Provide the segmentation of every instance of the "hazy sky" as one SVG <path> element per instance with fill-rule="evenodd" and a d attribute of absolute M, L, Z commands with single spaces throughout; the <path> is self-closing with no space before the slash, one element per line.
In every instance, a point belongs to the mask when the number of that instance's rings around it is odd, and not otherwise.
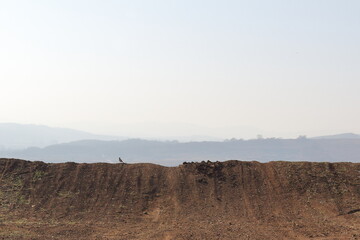
<path fill-rule="evenodd" d="M 0 0 L 0 122 L 30 123 L 73 128 L 97 133 L 145 137 L 204 135 L 219 137 L 254 137 L 258 134 L 281 137 L 294 137 L 300 134 L 313 135 L 347 132 L 360 133 L 360 11 L 360 0 L 256 0 L 240 1 L 182 0 L 144 1 L 38 0 Z"/>

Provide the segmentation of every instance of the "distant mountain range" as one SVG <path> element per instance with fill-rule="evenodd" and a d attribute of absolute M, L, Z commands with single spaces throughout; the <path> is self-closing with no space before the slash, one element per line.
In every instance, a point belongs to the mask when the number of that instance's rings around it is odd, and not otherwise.
<path fill-rule="evenodd" d="M 296 161 L 345 161 L 360 162 L 360 135 L 349 133 L 311 138 L 300 137 L 296 139 L 278 139 L 274 138 L 264 139 L 242 140 L 234 139 L 223 141 L 184 142 L 172 141 L 154 141 L 138 139 L 125 140 L 125 138 L 99 135 L 65 128 L 55 128 L 38 125 L 26 125 L 10 123 L 1 123 L 0 128 L 0 157 L 19 158 L 30 160 L 39 160 L 47 162 L 63 162 L 67 161 L 82 162 L 116 162 L 120 156 L 127 163 L 148 162 L 171 166 L 177 165 L 185 161 L 198 161 L 207 160 L 218 161 L 234 159 L 239 160 L 273 161 L 277 160 Z"/>
<path fill-rule="evenodd" d="M 64 162 L 68 161 L 79 162 L 111 162 L 116 163 L 120 156 L 126 163 L 133 163 L 144 162 L 155 163 L 167 166 L 175 166 L 185 161 L 197 161 L 210 160 L 214 161 L 233 160 L 259 161 L 262 162 L 283 160 L 286 161 L 310 161 L 333 162 L 360 162 L 360 139 L 269 139 L 247 140 L 237 140 L 218 142 L 194 142 L 182 143 L 175 141 L 162 142 L 137 139 L 132 140 L 112 141 L 86 140 L 54 145 L 43 148 L 29 148 L 24 150 L 12 151 L 0 151 L 0 157 L 27 159 L 28 160 L 39 160 L 47 162 Z"/>
<path fill-rule="evenodd" d="M 40 125 L 27 124 L 7 123 L 0 123 L 0 149 L 22 149 L 30 147 L 43 147 L 55 144 L 75 141 L 87 139 L 107 140 L 124 139 L 120 137 L 108 136 L 92 134 L 87 132 L 64 128 L 57 128 Z"/>
<path fill-rule="evenodd" d="M 349 133 L 345 133 L 341 134 L 331 135 L 315 137 L 312 139 L 360 139 L 360 135 L 359 134 Z"/>
<path fill-rule="evenodd" d="M 118 136 L 99 135 L 77 130 L 67 128 L 47 127 L 49 126 L 30 124 L 6 123 L 0 123 L 0 149 L 24 149 L 30 147 L 46 147 L 46 146 L 83 140 L 123 140 L 127 139 L 126 137 Z M 209 136 L 190 136 L 174 137 L 172 138 L 183 142 L 190 141 L 222 141 L 221 138 Z M 310 139 L 360 139 L 360 135 L 352 133 L 345 133 L 341 134 L 315 137 Z M 157 140 L 166 141 L 165 137 Z"/>

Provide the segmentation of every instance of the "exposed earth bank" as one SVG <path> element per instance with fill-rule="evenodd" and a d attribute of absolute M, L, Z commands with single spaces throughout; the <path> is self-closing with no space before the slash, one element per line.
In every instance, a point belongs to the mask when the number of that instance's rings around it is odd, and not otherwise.
<path fill-rule="evenodd" d="M 80 164 L 72 163 L 50 164 L 12 159 L 0 159 L 0 239 L 360 239 L 360 164 L 348 163 L 275 162 L 265 163 L 232 161 L 220 162 L 185 163 L 177 167 L 166 167 L 150 164 Z"/>

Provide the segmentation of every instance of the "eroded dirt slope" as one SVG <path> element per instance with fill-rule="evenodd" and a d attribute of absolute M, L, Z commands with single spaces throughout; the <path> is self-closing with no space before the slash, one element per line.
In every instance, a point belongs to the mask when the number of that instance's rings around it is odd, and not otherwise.
<path fill-rule="evenodd" d="M 239 161 L 190 163 L 171 168 L 148 164 L 77 164 L 73 163 L 53 164 L 10 159 L 0 159 L 0 239 L 360 239 L 360 164 L 344 163 L 275 162 L 265 163 Z"/>

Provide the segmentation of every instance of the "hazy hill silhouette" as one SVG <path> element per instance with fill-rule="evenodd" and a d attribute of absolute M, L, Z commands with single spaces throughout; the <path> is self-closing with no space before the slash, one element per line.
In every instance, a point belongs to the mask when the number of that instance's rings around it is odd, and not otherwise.
<path fill-rule="evenodd" d="M 80 140 L 87 139 L 109 140 L 114 139 L 119 139 L 119 137 L 108 136 L 92 134 L 92 133 L 65 128 L 57 128 L 40 125 L 28 124 L 6 123 L 0 123 L 0 149 L 19 149 L 31 147 L 44 147 L 49 145 Z"/>
<path fill-rule="evenodd" d="M 136 139 L 117 141 L 86 140 L 53 145 L 43 148 L 30 148 L 19 151 L 4 151 L 0 152 L 0 157 L 28 159 L 29 160 L 39 160 L 49 162 L 63 162 L 67 161 L 82 162 L 116 162 L 119 156 L 127 163 L 150 162 L 170 166 L 174 166 L 186 161 L 197 161 L 208 160 L 219 161 L 233 159 L 250 161 L 254 160 L 263 162 L 280 160 L 289 161 L 327 161 L 334 162 L 338 161 L 349 162 L 360 162 L 360 139 L 269 139 L 247 140 L 235 140 L 219 142 L 194 142 L 182 143 L 175 141 L 169 141 L 165 142 Z"/>
<path fill-rule="evenodd" d="M 349 133 L 343 133 L 341 134 L 332 135 L 322 136 L 315 137 L 312 139 L 360 139 L 360 135 L 359 134 Z"/>

